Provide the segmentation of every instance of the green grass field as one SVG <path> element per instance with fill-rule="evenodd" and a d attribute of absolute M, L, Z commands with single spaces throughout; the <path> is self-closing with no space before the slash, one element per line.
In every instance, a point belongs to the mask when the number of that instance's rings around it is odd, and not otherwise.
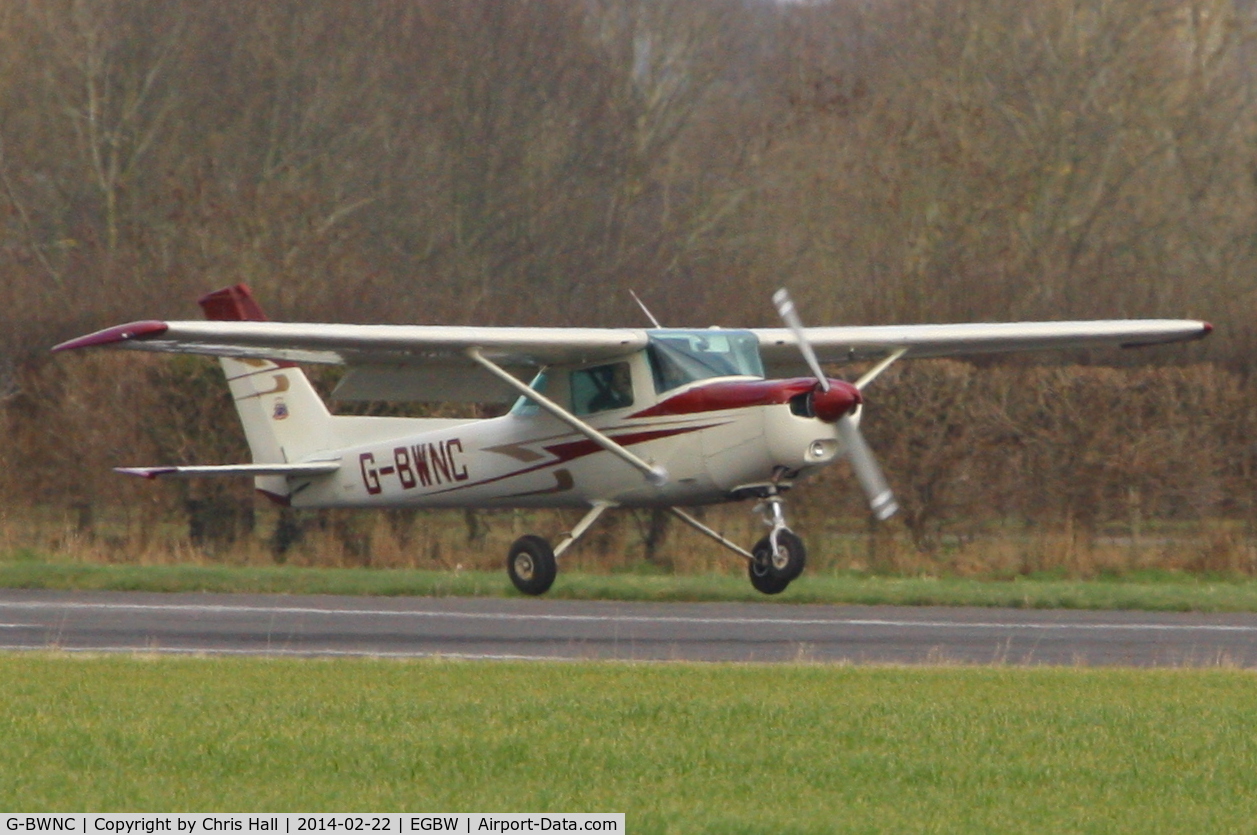
<path fill-rule="evenodd" d="M 1237 670 L 1123 671 L 1089 669 L 927 668 L 589 663 L 544 664 L 115 657 L 40 655 L 0 655 L 0 809 L 23 811 L 624 811 L 632 833 L 999 832 L 1257 832 L 1257 679 Z"/>
<path fill-rule="evenodd" d="M 562 571 L 548 595 L 554 598 L 659 601 L 751 601 L 788 603 L 997 606 L 1023 608 L 1131 609 L 1164 611 L 1257 612 L 1257 580 L 1213 578 L 1163 572 L 1100 580 L 1071 580 L 1045 576 L 998 580 L 807 573 L 781 594 L 769 598 L 754 591 L 743 574 L 597 574 Z M 100 590 L 301 593 L 361 595 L 468 596 L 517 596 L 504 572 L 188 565 L 149 566 L 43 562 L 37 559 L 0 561 L 0 588 Z"/>

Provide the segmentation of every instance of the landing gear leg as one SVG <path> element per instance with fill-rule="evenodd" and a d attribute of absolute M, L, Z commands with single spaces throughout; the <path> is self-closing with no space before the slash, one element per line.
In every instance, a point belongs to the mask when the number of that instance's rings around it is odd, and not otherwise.
<path fill-rule="evenodd" d="M 557 575 L 557 558 L 583 534 L 611 504 L 606 502 L 595 502 L 591 509 L 554 549 L 544 538 L 534 535 L 525 535 L 513 543 L 508 554 L 507 569 L 511 581 L 520 592 L 534 596 L 544 594 L 552 585 Z"/>
<path fill-rule="evenodd" d="M 758 542 L 752 551 L 746 550 L 678 508 L 670 508 L 671 512 L 687 524 L 738 554 L 747 560 L 749 578 L 753 587 L 764 594 L 776 594 L 781 592 L 802 572 L 805 561 L 805 550 L 801 539 L 786 527 L 783 510 L 784 500 L 775 493 L 766 498 L 768 505 L 765 522 L 773 527 L 773 531 Z"/>

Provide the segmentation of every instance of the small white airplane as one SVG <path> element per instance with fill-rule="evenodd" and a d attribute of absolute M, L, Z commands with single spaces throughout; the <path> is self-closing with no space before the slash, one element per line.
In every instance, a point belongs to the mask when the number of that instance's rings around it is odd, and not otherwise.
<path fill-rule="evenodd" d="M 773 297 L 786 329 L 675 329 L 658 326 L 650 329 L 547 328 L 270 323 L 243 283 L 200 298 L 207 321 L 136 321 L 61 343 L 55 352 L 94 346 L 219 356 L 252 452 L 251 464 L 117 468 L 122 473 L 144 476 L 252 476 L 260 493 L 292 507 L 579 507 L 588 512 L 555 547 L 537 535 L 524 535 L 511 546 L 506 564 L 511 581 L 525 595 L 546 593 L 556 578 L 557 560 L 610 507 L 663 507 L 745 559 L 751 584 L 766 595 L 780 592 L 804 570 L 805 545 L 786 525 L 783 495 L 797 480 L 845 455 L 877 518 L 886 519 L 898 509 L 893 494 L 859 429 L 864 388 L 899 359 L 1042 349 L 1148 345 L 1204 338 L 1213 328 L 1206 322 L 1186 320 L 1131 320 L 805 328 L 784 289 Z M 505 416 L 471 420 L 331 415 L 296 363 L 344 364 L 349 369 L 333 395 L 339 399 L 483 403 L 516 401 Z M 748 551 L 702 523 L 682 508 L 755 498 L 771 531 Z M 827 377 L 820 363 L 877 362 L 854 383 Z M 812 376 L 766 377 L 768 371 L 809 368 Z"/>

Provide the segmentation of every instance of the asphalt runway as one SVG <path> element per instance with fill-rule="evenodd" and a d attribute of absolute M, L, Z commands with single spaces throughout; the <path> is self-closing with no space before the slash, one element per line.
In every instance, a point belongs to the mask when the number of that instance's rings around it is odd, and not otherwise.
<path fill-rule="evenodd" d="M 0 590 L 0 650 L 42 650 L 282 656 L 353 656 L 552 660 L 602 659 L 758 662 L 939 663 L 1034 665 L 1193 666 L 1257 666 L 1257 615 L 943 608 L 790 605 L 770 603 L 637 603 L 491 598 L 381 598 L 271 595 L 178 594 Z"/>

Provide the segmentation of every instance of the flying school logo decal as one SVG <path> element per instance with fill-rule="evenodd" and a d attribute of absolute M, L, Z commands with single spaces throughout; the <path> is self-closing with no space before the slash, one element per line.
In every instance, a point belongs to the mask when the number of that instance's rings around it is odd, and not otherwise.
<path fill-rule="evenodd" d="M 274 420 L 281 420 L 286 419 L 290 414 L 285 402 L 281 399 L 277 399 L 274 405 L 273 414 L 272 416 Z"/>

